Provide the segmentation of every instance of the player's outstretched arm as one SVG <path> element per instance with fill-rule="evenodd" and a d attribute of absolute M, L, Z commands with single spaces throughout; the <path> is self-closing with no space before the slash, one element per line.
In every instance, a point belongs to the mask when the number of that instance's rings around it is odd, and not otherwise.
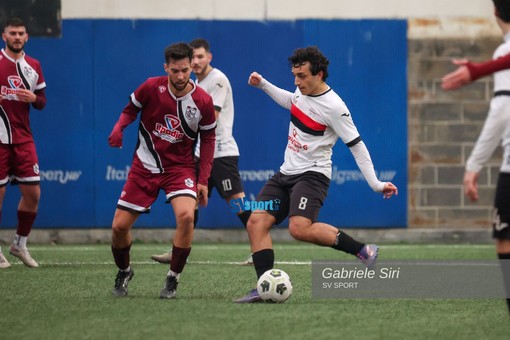
<path fill-rule="evenodd" d="M 108 142 L 111 147 L 116 147 L 121 148 L 122 146 L 123 130 L 137 118 L 136 112 L 134 115 L 130 113 L 123 111 L 120 116 L 119 119 L 114 126 L 108 138 Z"/>
<path fill-rule="evenodd" d="M 454 71 L 447 74 L 442 78 L 442 83 L 441 85 L 444 90 L 452 90 L 457 89 L 468 84 L 472 81 L 471 76 L 469 70 L 467 66 L 469 60 L 463 59 L 454 59 L 452 62 L 459 67 Z"/>

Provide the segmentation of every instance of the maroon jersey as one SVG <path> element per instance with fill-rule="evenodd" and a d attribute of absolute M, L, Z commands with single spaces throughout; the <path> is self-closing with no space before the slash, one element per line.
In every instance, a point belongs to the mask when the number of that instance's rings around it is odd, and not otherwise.
<path fill-rule="evenodd" d="M 133 163 L 134 167 L 142 167 L 153 173 L 163 173 L 177 166 L 194 167 L 194 149 L 195 141 L 199 133 L 204 138 L 204 133 L 208 133 L 208 139 L 212 139 L 212 143 L 205 147 L 211 150 L 205 150 L 208 157 L 202 158 L 201 162 L 199 183 L 207 183 L 210 171 L 214 149 L 214 131 L 216 124 L 214 109 L 212 99 L 204 90 L 196 86 L 190 79 L 193 89 L 183 97 L 177 98 L 168 90 L 168 77 L 162 76 L 148 79 L 130 95 L 131 103 L 124 108 L 123 113 L 136 116 L 141 109 L 137 144 Z"/>
<path fill-rule="evenodd" d="M 4 97 L 0 104 L 0 143 L 5 144 L 18 144 L 33 141 L 29 118 L 30 103 L 20 102 L 16 94 L 19 89 L 28 89 L 33 92 L 37 92 L 41 91 L 43 96 L 45 95 L 43 90 L 46 86 L 42 72 L 41 66 L 39 62 L 23 53 L 23 56 L 17 60 L 10 58 L 2 48 L 0 55 L 0 94 Z M 33 106 L 39 109 L 43 109 L 46 100 L 44 96 L 44 104 Z"/>

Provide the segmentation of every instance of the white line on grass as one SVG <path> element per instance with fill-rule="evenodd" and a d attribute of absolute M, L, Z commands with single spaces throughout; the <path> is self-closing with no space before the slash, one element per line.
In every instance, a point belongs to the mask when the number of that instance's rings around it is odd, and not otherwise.
<path fill-rule="evenodd" d="M 387 245 L 381 244 L 380 249 L 414 249 L 418 247 L 428 249 L 443 249 L 447 248 L 454 249 L 485 249 L 494 248 L 494 244 L 409 244 L 403 245 L 395 244 Z M 92 246 L 74 245 L 66 245 L 42 246 L 34 245 L 30 247 L 31 250 L 40 251 L 96 251 L 99 249 L 104 248 L 109 249 L 111 245 L 107 244 L 90 247 Z M 207 250 L 234 250 L 246 248 L 247 250 L 249 248 L 249 244 L 230 244 L 210 245 L 198 244 L 193 246 L 193 248 Z M 316 247 L 315 245 L 305 245 L 275 245 L 273 248 L 277 250 L 283 249 L 288 250 L 297 250 L 312 249 Z M 156 250 L 159 248 L 163 251 L 170 249 L 170 245 L 140 245 L 134 244 L 131 249 L 146 250 Z"/>

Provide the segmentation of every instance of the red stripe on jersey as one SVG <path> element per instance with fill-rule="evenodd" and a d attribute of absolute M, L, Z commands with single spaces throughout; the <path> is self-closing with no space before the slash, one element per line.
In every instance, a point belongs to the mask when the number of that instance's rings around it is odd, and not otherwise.
<path fill-rule="evenodd" d="M 291 106 L 291 114 L 307 127 L 313 130 L 318 131 L 325 131 L 327 127 L 328 126 L 319 123 L 315 121 L 309 117 L 304 113 L 296 106 L 293 103 Z"/>

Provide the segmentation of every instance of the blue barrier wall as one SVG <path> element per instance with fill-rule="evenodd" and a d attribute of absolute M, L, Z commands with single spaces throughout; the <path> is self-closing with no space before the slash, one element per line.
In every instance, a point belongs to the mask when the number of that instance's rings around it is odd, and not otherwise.
<path fill-rule="evenodd" d="M 406 20 L 311 20 L 262 22 L 231 21 L 112 20 L 64 20 L 62 39 L 30 38 L 26 52 L 41 61 L 47 84 L 48 104 L 43 111 L 32 110 L 31 119 L 40 159 L 42 195 L 36 227 L 46 228 L 65 227 L 109 227 L 130 165 L 137 136 L 135 122 L 124 131 L 124 149 L 111 149 L 107 143 L 107 137 L 132 91 L 148 77 L 163 74 L 163 50 L 170 43 L 204 37 L 211 42 L 214 65 L 228 75 L 233 87 L 236 112 L 234 133 L 241 151 L 240 168 L 248 197 L 253 199 L 264 183 L 281 165 L 287 140 L 289 113 L 277 105 L 262 92 L 246 85 L 251 71 L 257 71 L 278 86 L 294 91 L 293 80 L 287 60 L 294 48 L 316 44 L 330 60 L 330 75 L 327 82 L 344 100 L 350 109 L 363 139 L 368 147 L 380 178 L 390 180 L 399 187 L 399 196 L 387 201 L 371 190 L 363 179 L 347 147 L 340 143 L 334 148 L 332 181 L 328 197 L 321 213 L 321 220 L 342 227 L 405 227 L 407 223 L 407 50 Z M 201 211 L 199 226 L 205 228 L 241 228 L 241 223 L 217 193 L 213 193 L 209 206 Z M 175 225 L 173 214 L 161 195 L 150 214 L 141 216 L 136 225 L 144 227 L 166 227 Z M 19 194 L 15 187 L 8 187 L 3 209 L 2 229 L 16 226 L 16 210 Z"/>

